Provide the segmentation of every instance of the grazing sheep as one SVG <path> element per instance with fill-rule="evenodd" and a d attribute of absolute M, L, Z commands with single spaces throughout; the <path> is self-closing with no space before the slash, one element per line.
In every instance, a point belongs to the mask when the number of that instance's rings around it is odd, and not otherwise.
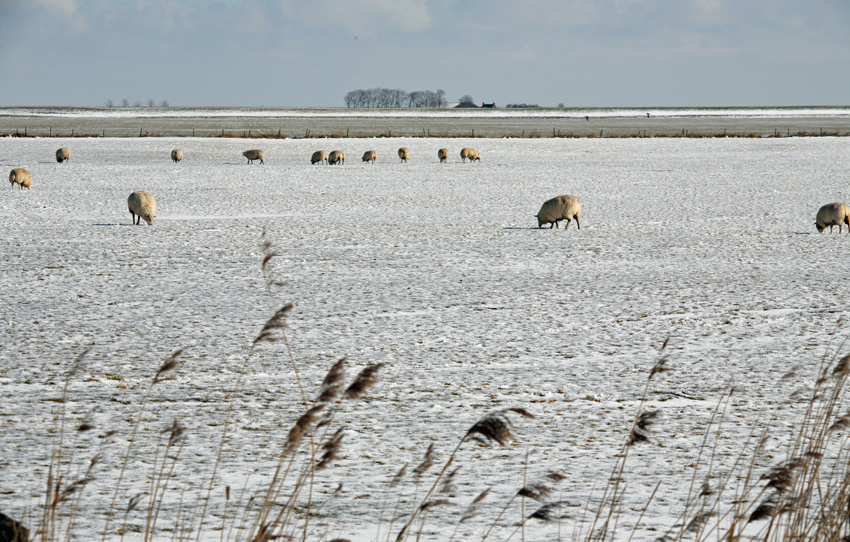
<path fill-rule="evenodd" d="M 442 148 L 438 150 L 438 157 L 441 163 L 445 163 L 446 162 L 449 155 L 449 151 L 445 148 Z"/>
<path fill-rule="evenodd" d="M 328 163 L 331 165 L 344 164 L 345 159 L 345 155 L 343 151 L 339 150 L 333 150 L 328 156 Z"/>
<path fill-rule="evenodd" d="M 173 149 L 171 153 L 171 158 L 173 162 L 177 163 L 183 159 L 183 154 L 182 150 L 177 149 Z"/>
<path fill-rule="evenodd" d="M 479 152 L 473 148 L 463 148 L 460 153 L 460 155 L 464 163 L 466 162 L 466 158 L 470 160 L 470 163 L 481 160 L 481 156 Z"/>
<path fill-rule="evenodd" d="M 148 191 L 134 191 L 128 198 L 128 206 L 134 225 L 139 225 L 142 218 L 151 226 L 155 218 L 156 208 L 156 203 L 154 197 Z"/>
<path fill-rule="evenodd" d="M 254 150 L 249 150 L 242 152 L 243 156 L 247 158 L 249 164 L 253 164 L 253 160 L 260 160 L 260 164 L 264 164 L 264 152 L 259 149 L 252 149 Z"/>
<path fill-rule="evenodd" d="M 374 164 L 376 160 L 377 156 L 377 155 L 376 151 L 372 150 L 370 150 L 365 152 L 362 158 L 363 163 L 364 162 L 370 162 Z"/>
<path fill-rule="evenodd" d="M 839 225 L 839 232 L 841 234 L 844 222 L 848 225 L 848 233 L 850 233 L 850 207 L 844 203 L 834 202 L 822 206 L 818 211 L 816 217 L 816 224 L 817 231 L 822 233 L 828 225 L 831 233 L 833 230 L 833 225 Z"/>
<path fill-rule="evenodd" d="M 61 163 L 70 159 L 70 150 L 64 147 L 57 150 L 55 154 L 57 162 Z"/>
<path fill-rule="evenodd" d="M 403 147 L 398 150 L 398 155 L 402 162 L 408 162 L 410 157 L 410 152 L 408 148 L 404 147 Z"/>
<path fill-rule="evenodd" d="M 580 229 L 580 223 L 579 219 L 581 211 L 581 202 L 577 197 L 570 195 L 561 195 L 544 202 L 537 215 L 538 223 L 538 227 L 542 228 L 542 224 L 551 223 L 550 229 L 553 227 L 559 227 L 559 220 L 566 220 L 567 222 L 565 229 L 568 229 L 572 218 L 575 219 L 578 229 Z"/>
<path fill-rule="evenodd" d="M 22 168 L 15 168 L 10 171 L 9 179 L 13 188 L 15 184 L 18 184 L 20 191 L 24 188 L 30 189 L 32 185 L 32 178 L 29 172 Z"/>
<path fill-rule="evenodd" d="M 323 150 L 318 150 L 313 153 L 311 157 L 311 164 L 322 163 L 328 164 L 328 155 L 327 151 Z"/>

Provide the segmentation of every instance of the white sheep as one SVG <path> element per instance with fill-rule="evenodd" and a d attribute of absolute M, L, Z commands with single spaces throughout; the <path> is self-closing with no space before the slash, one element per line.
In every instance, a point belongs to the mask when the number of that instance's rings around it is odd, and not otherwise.
<path fill-rule="evenodd" d="M 402 162 L 408 162 L 410 157 L 410 152 L 408 148 L 404 147 L 398 149 L 398 155 Z"/>
<path fill-rule="evenodd" d="M 264 164 L 264 152 L 259 149 L 253 149 L 242 152 L 243 156 L 247 158 L 249 164 L 253 164 L 253 160 L 260 160 L 260 164 Z"/>
<path fill-rule="evenodd" d="M 377 155 L 376 151 L 372 150 L 370 150 L 365 152 L 362 158 L 363 163 L 364 162 L 370 162 L 374 164 L 376 160 L 377 156 Z"/>
<path fill-rule="evenodd" d="M 344 164 L 345 159 L 345 155 L 343 151 L 339 150 L 333 150 L 328 156 L 328 163 L 331 165 Z"/>
<path fill-rule="evenodd" d="M 442 148 L 438 150 L 438 157 L 441 163 L 445 163 L 446 162 L 449 155 L 449 151 L 445 148 Z"/>
<path fill-rule="evenodd" d="M 313 153 L 311 157 L 311 164 L 322 163 L 328 164 L 328 155 L 327 151 L 323 150 L 318 150 Z"/>
<path fill-rule="evenodd" d="M 465 147 L 460 152 L 460 156 L 465 164 L 467 157 L 470 161 L 470 163 L 481 160 L 481 155 L 478 151 L 473 148 Z"/>
<path fill-rule="evenodd" d="M 9 177 L 10 182 L 13 188 L 16 183 L 21 191 L 24 188 L 30 189 L 32 185 L 32 178 L 30 173 L 26 170 L 22 168 L 15 168 L 11 170 Z"/>
<path fill-rule="evenodd" d="M 566 220 L 567 222 L 565 229 L 569 228 L 571 219 L 575 219 L 578 229 L 580 229 L 580 223 L 579 219 L 581 211 L 581 202 L 577 197 L 570 195 L 561 195 L 544 202 L 536 216 L 538 220 L 538 227 L 541 228 L 543 224 L 551 223 L 550 229 L 553 227 L 559 227 L 559 220 Z"/>
<path fill-rule="evenodd" d="M 148 191 L 134 191 L 128 198 L 128 206 L 134 225 L 138 225 L 143 218 L 149 226 L 154 222 L 156 211 L 156 203 L 154 197 Z"/>
<path fill-rule="evenodd" d="M 850 233 L 850 207 L 844 203 L 834 202 L 822 206 L 817 212 L 815 224 L 818 232 L 822 233 L 828 225 L 831 233 L 833 230 L 833 225 L 839 225 L 839 233 L 842 233 L 843 224 L 848 224 L 848 233 Z"/>
<path fill-rule="evenodd" d="M 171 151 L 171 158 L 173 162 L 177 163 L 183 159 L 183 154 L 182 150 L 178 149 L 175 149 Z"/>
<path fill-rule="evenodd" d="M 57 162 L 61 163 L 70 159 L 70 150 L 64 147 L 57 150 L 55 154 Z"/>

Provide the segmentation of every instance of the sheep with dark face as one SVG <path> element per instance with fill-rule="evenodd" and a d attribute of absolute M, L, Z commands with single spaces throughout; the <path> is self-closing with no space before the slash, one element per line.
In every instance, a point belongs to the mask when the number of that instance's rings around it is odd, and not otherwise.
<path fill-rule="evenodd" d="M 449 151 L 445 148 L 442 148 L 438 150 L 438 156 L 440 163 L 444 163 L 446 162 L 449 155 Z"/>
<path fill-rule="evenodd" d="M 21 191 L 24 188 L 30 189 L 33 181 L 30 173 L 26 170 L 22 168 L 15 168 L 11 170 L 9 178 L 12 188 L 16 183 Z"/>
<path fill-rule="evenodd" d="M 580 201 L 577 197 L 570 195 L 561 195 L 544 202 L 537 215 L 539 229 L 546 223 L 551 223 L 550 229 L 554 227 L 559 227 L 559 220 L 566 220 L 567 222 L 565 229 L 569 228 L 571 219 L 575 219 L 578 229 L 580 229 L 580 223 L 579 219 L 581 211 L 581 205 Z"/>
<path fill-rule="evenodd" d="M 134 191 L 128 198 L 128 207 L 134 225 L 138 225 L 143 218 L 147 224 L 151 226 L 154 221 L 156 212 L 156 203 L 154 197 L 148 191 Z"/>
<path fill-rule="evenodd" d="M 398 155 L 402 162 L 408 162 L 410 157 L 410 152 L 408 148 L 404 147 L 398 149 Z"/>
<path fill-rule="evenodd" d="M 374 164 L 376 160 L 377 156 L 377 155 L 376 151 L 372 150 L 370 150 L 365 152 L 362 158 L 363 163 L 364 162 L 370 162 Z"/>
<path fill-rule="evenodd" d="M 824 205 L 818 210 L 815 223 L 817 231 L 822 233 L 828 225 L 831 233 L 835 225 L 839 225 L 839 233 L 842 233 L 843 224 L 848 224 L 848 233 L 850 233 L 850 207 L 843 203 L 835 202 Z"/>
<path fill-rule="evenodd" d="M 331 165 L 344 164 L 345 159 L 345 155 L 343 151 L 339 150 L 333 150 L 328 156 L 328 163 Z"/>
<path fill-rule="evenodd" d="M 254 160 L 259 160 L 261 164 L 264 164 L 264 152 L 259 149 L 253 149 L 242 152 L 243 156 L 247 158 L 249 164 L 252 164 Z"/>
<path fill-rule="evenodd" d="M 323 150 L 317 150 L 312 154 L 311 159 L 311 164 L 315 165 L 317 163 L 323 163 L 328 164 L 328 155 L 327 151 Z"/>
<path fill-rule="evenodd" d="M 70 158 L 70 150 L 64 147 L 57 150 L 55 154 L 57 163 L 67 162 Z"/>
<path fill-rule="evenodd" d="M 476 161 L 480 162 L 481 158 L 481 154 L 477 150 L 473 148 L 463 148 L 460 153 L 460 155 L 464 163 L 469 159 L 471 163 Z"/>

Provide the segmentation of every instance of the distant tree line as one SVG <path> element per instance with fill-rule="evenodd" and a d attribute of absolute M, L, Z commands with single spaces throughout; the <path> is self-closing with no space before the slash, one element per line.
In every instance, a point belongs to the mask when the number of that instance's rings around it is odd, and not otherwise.
<path fill-rule="evenodd" d="M 125 97 L 117 107 L 125 107 L 123 108 L 131 107 L 131 103 Z M 111 108 L 116 106 L 112 99 L 107 99 L 105 106 Z M 157 105 L 156 101 L 150 98 L 146 103 L 148 107 L 153 107 Z M 146 104 L 139 100 L 132 103 L 132 107 L 141 107 Z M 169 107 L 169 103 L 168 100 L 163 100 L 159 102 L 159 107 Z"/>
<path fill-rule="evenodd" d="M 344 99 L 346 107 L 353 108 L 399 108 L 403 107 L 420 108 L 435 108 L 446 107 L 448 103 L 445 92 L 441 89 L 434 91 L 429 90 L 408 92 L 400 89 L 373 88 L 355 90 L 348 92 Z"/>

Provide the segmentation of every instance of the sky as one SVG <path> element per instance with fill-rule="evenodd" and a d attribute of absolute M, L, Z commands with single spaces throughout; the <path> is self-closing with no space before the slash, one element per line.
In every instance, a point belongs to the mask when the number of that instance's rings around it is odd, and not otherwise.
<path fill-rule="evenodd" d="M 0 106 L 103 106 L 107 103 L 166 101 L 172 106 L 339 107 L 350 90 L 378 87 L 399 88 L 406 91 L 443 89 L 450 102 L 470 94 L 476 102 L 515 103 L 576 107 L 638 107 L 850 105 L 850 0 L 171 0 L 0 0 Z"/>

